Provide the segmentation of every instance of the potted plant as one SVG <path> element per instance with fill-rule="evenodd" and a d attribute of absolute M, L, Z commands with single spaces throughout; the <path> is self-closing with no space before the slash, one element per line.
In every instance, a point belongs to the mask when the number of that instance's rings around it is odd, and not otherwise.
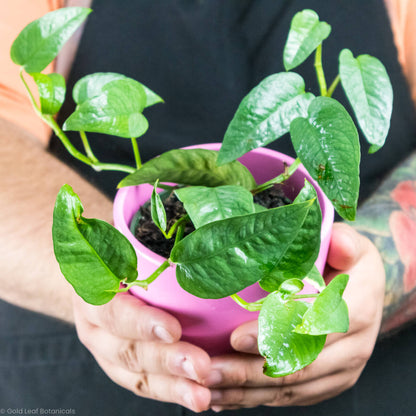
<path fill-rule="evenodd" d="M 360 127 L 374 152 L 383 145 L 388 131 L 392 106 L 392 91 L 387 73 L 379 60 L 367 55 L 355 57 L 346 48 L 339 54 L 339 74 L 327 89 L 321 58 L 322 43 L 330 34 L 331 27 L 312 10 L 304 10 L 296 14 L 292 21 L 283 55 L 286 72 L 269 75 L 243 99 L 228 127 L 222 143 L 172 150 L 142 164 L 137 140 L 149 127 L 142 110 L 163 101 L 157 94 L 138 82 L 121 74 L 99 73 L 88 75 L 77 82 L 72 93 L 77 107 L 61 128 L 54 119 L 65 98 L 65 81 L 61 75 L 42 73 L 77 27 L 85 20 L 91 9 L 65 8 L 45 15 L 24 28 L 11 47 L 11 59 L 22 67 L 21 76 L 37 113 L 53 130 L 72 155 L 97 170 L 113 169 L 126 172 L 114 204 L 115 228 L 101 220 L 84 218 L 82 204 L 70 185 L 64 185 L 58 194 L 54 210 L 53 237 L 55 254 L 64 276 L 85 301 L 97 305 L 108 302 L 118 293 L 130 290 L 150 302 L 173 312 L 182 322 L 186 339 L 207 347 L 213 354 L 228 348 L 227 336 L 238 323 L 259 316 L 259 352 L 265 357 L 264 374 L 275 377 L 292 373 L 311 363 L 323 348 L 328 333 L 348 331 L 348 309 L 342 297 L 349 276 L 339 275 L 326 285 L 322 276 L 333 213 L 331 205 L 346 221 L 355 219 L 359 188 L 360 149 L 357 128 L 347 110 L 331 96 L 338 84 L 342 84 Z M 131 140 L 136 167 L 99 162 L 89 144 L 86 132 L 99 132 Z M 142 206 L 138 221 L 143 220 L 147 211 L 158 231 L 158 237 L 172 242 L 166 256 L 155 255 L 133 236 L 130 227 Z M 314 53 L 320 96 L 306 92 L 302 77 L 292 71 Z M 286 133 L 290 134 L 297 156 L 295 160 L 263 148 Z M 65 134 L 65 130 L 79 131 L 86 152 L 78 151 Z M 282 206 L 270 207 L 264 200 L 274 196 L 279 186 L 285 193 Z M 29 74 L 38 85 L 39 104 L 27 85 L 23 72 Z M 167 204 L 181 207 L 170 222 L 165 212 Z M 229 324 L 222 332 L 218 327 L 218 318 Z"/>

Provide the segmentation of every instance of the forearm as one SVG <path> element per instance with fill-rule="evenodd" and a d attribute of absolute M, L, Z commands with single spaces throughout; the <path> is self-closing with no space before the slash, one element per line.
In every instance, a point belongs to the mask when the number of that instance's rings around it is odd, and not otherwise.
<path fill-rule="evenodd" d="M 351 224 L 360 232 L 371 239 L 382 255 L 386 273 L 386 288 L 383 319 L 381 332 L 385 333 L 394 330 L 416 318 L 416 181 L 416 153 L 414 153 L 392 172 L 375 194 L 362 205 L 357 216 L 357 221 Z"/>
<path fill-rule="evenodd" d="M 0 280 L 0 297 L 13 304 L 69 321 L 73 321 L 71 299 L 72 289 L 62 276 L 54 256 L 51 236 L 52 214 L 56 195 L 60 187 L 65 183 L 70 184 L 85 203 L 86 216 L 100 218 L 111 222 L 111 202 L 69 168 L 45 151 L 31 135 L 10 123 L 0 119 L 0 173 L 1 181 L 0 204 L 1 225 L 0 260 L 1 267 Z"/>

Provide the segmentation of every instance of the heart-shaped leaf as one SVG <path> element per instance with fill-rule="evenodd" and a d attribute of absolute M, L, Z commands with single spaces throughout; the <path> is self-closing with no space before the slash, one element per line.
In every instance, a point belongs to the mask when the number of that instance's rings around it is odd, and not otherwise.
<path fill-rule="evenodd" d="M 285 300 L 281 293 L 275 292 L 269 295 L 264 302 L 258 318 L 258 340 L 259 352 L 266 360 L 264 367 L 264 373 L 269 376 L 274 377 L 284 376 L 295 372 L 305 367 L 315 360 L 325 345 L 326 335 L 316 336 L 295 333 L 293 330 L 301 321 L 303 316 L 309 307 L 303 302 L 291 300 Z"/>
<path fill-rule="evenodd" d="M 389 77 L 383 64 L 376 58 L 369 55 L 361 55 L 355 58 L 350 50 L 346 49 L 341 51 L 339 58 L 339 70 L 342 85 L 357 118 L 359 124 L 367 140 L 371 145 L 369 152 L 373 153 L 378 150 L 384 145 L 389 129 L 393 103 L 393 92 Z"/>
<path fill-rule="evenodd" d="M 102 93 L 82 102 L 64 123 L 63 129 L 68 130 L 94 132 L 107 134 L 125 138 L 134 138 L 139 137 L 147 131 L 148 127 L 148 123 L 142 112 L 146 103 L 146 95 L 141 85 L 136 81 L 129 78 L 117 79 L 107 83 L 102 88 Z"/>
<path fill-rule="evenodd" d="M 223 140 L 218 159 L 220 165 L 234 160 L 251 150 L 266 145 L 284 135 L 289 131 L 291 121 L 298 116 L 307 116 L 307 108 L 314 97 L 312 93 L 305 93 L 305 84 L 301 76 L 295 73 L 279 73 L 270 76 L 265 79 L 248 94 L 242 101 L 228 127 Z"/>
<path fill-rule="evenodd" d="M 305 262 L 307 271 L 312 267 L 319 249 L 320 224 L 312 224 L 308 217 L 314 212 L 316 200 L 296 204 L 288 205 L 261 212 L 210 223 L 198 229 L 176 244 L 171 253 L 171 260 L 177 264 L 176 273 L 179 284 L 187 291 L 196 296 L 203 298 L 219 298 L 231 295 L 260 280 L 275 270 L 288 275 L 302 267 L 298 263 Z M 297 257 L 302 247 L 301 260 Z"/>
<path fill-rule="evenodd" d="M 62 273 L 75 290 L 86 302 L 96 305 L 105 304 L 113 298 L 122 281 L 133 282 L 137 277 L 137 257 L 134 249 L 125 236 L 106 222 L 94 219 L 89 219 L 82 217 L 83 207 L 78 197 L 69 185 L 64 185 L 58 194 L 53 215 L 53 224 L 52 233 L 55 256 L 59 264 Z"/>
<path fill-rule="evenodd" d="M 342 274 L 335 277 L 319 295 L 315 300 L 313 304 L 305 314 L 300 324 L 295 327 L 295 332 L 303 334 L 318 335 L 329 334 L 335 332 L 347 332 L 349 325 L 348 309 L 345 301 L 342 299 L 342 295 L 348 282 L 348 275 Z"/>
<path fill-rule="evenodd" d="M 28 24 L 20 33 L 13 43 L 10 52 L 11 58 L 14 63 L 23 67 L 27 73 L 37 73 L 43 71 L 53 60 L 66 42 L 87 17 L 91 11 L 91 9 L 80 7 L 66 7 L 46 14 L 40 18 Z"/>
<path fill-rule="evenodd" d="M 228 164 L 223 166 L 217 166 L 217 160 L 218 152 L 206 149 L 176 149 L 167 152 L 143 164 L 141 168 L 126 177 L 119 183 L 118 187 L 131 186 L 147 183 L 153 184 L 158 178 L 162 182 L 172 182 L 187 185 L 219 186 L 222 185 L 238 185 L 250 190 L 255 188 L 255 182 L 253 177 L 246 167 L 237 161 Z"/>
<path fill-rule="evenodd" d="M 198 228 L 208 223 L 236 216 L 254 213 L 253 195 L 246 189 L 240 186 L 227 185 L 216 187 L 208 187 L 198 186 L 182 188 L 174 191 L 184 206 L 195 227 Z"/>
<path fill-rule="evenodd" d="M 37 85 L 40 99 L 41 111 L 44 114 L 54 115 L 58 113 L 65 99 L 66 88 L 64 76 L 56 73 L 47 74 L 37 73 L 31 73 L 34 80 Z"/>
<path fill-rule="evenodd" d="M 103 73 L 96 73 L 88 75 L 80 79 L 75 85 L 73 91 L 73 97 L 75 102 L 79 105 L 86 101 L 103 94 L 105 86 L 109 83 L 116 80 L 129 80 L 133 83 L 137 83 L 145 91 L 146 99 L 145 108 L 158 103 L 162 103 L 163 99 L 147 87 L 137 81 L 127 77 L 121 74 L 109 72 Z"/>
<path fill-rule="evenodd" d="M 259 282 L 261 287 L 265 290 L 271 292 L 275 290 L 285 280 L 294 278 L 301 279 L 307 274 L 315 262 L 319 252 L 320 242 L 320 232 L 322 217 L 315 189 L 308 181 L 305 181 L 305 185 L 293 203 L 302 203 L 309 200 L 314 201 L 302 227 L 294 237 L 292 242 L 280 259 L 279 266 L 274 269 Z M 309 247 L 306 251 L 304 248 L 306 243 Z M 308 236 L 312 237 L 315 236 L 308 241 Z M 315 244 L 315 249 L 312 248 Z"/>
<path fill-rule="evenodd" d="M 312 10 L 306 9 L 297 13 L 296 13 L 292 20 L 287 40 L 284 48 L 283 57 L 284 66 L 287 72 L 288 71 L 296 67 L 306 60 L 313 52 L 329 35 L 331 31 L 331 27 L 328 23 L 319 21 L 319 16 Z"/>
<path fill-rule="evenodd" d="M 308 109 L 308 118 L 296 118 L 291 124 L 290 131 L 292 142 L 298 156 L 309 173 L 317 182 L 333 204 L 338 213 L 345 219 L 354 221 L 359 191 L 359 176 L 360 148 L 358 132 L 353 121 L 348 113 L 340 103 L 330 97 L 318 97 L 313 100 Z"/>

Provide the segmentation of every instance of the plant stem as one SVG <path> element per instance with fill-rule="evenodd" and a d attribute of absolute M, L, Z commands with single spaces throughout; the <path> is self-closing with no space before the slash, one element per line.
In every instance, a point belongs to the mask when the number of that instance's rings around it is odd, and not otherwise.
<path fill-rule="evenodd" d="M 338 74 L 330 86 L 327 92 L 327 96 L 330 97 L 332 97 L 334 91 L 340 82 L 340 75 Z"/>
<path fill-rule="evenodd" d="M 80 135 L 86 154 L 90 160 L 94 163 L 99 163 L 98 159 L 95 156 L 91 148 L 87 137 L 85 131 L 79 131 Z"/>
<path fill-rule="evenodd" d="M 148 289 L 148 285 L 155 281 L 163 272 L 164 271 L 172 264 L 170 259 L 166 259 L 147 279 L 143 280 L 137 280 L 127 284 L 124 288 L 117 290 L 117 293 L 123 292 L 127 292 L 131 287 L 136 286 L 142 287 L 142 288 L 146 290 Z"/>
<path fill-rule="evenodd" d="M 269 188 L 274 184 L 281 183 L 288 179 L 297 169 L 301 163 L 300 159 L 296 158 L 294 162 L 288 167 L 286 167 L 284 172 L 276 177 L 268 181 L 251 191 L 253 195 L 261 192 Z"/>
<path fill-rule="evenodd" d="M 54 116 L 40 114 L 40 116 L 52 129 L 55 133 L 58 138 L 59 138 L 66 149 L 73 157 L 90 166 L 93 167 L 93 162 L 86 156 L 79 151 L 75 147 L 59 126 L 53 117 Z"/>
<path fill-rule="evenodd" d="M 35 110 L 35 111 L 39 117 L 42 117 L 42 114 L 40 109 L 34 98 L 34 97 L 29 87 L 24 78 L 23 73 L 23 68 L 21 68 L 20 73 L 20 77 L 25 87 L 25 88 L 28 93 L 30 100 Z"/>
<path fill-rule="evenodd" d="M 184 216 L 177 220 L 172 226 L 166 236 L 167 239 L 173 238 L 172 237 L 175 232 L 177 228 L 183 224 L 184 226 L 189 220 L 189 215 L 184 215 Z"/>
<path fill-rule="evenodd" d="M 322 62 L 322 44 L 320 44 L 317 48 L 315 54 L 315 60 L 314 64 L 320 89 L 321 96 L 327 96 L 327 86 L 323 69 Z"/>
<path fill-rule="evenodd" d="M 137 169 L 140 169 L 142 165 L 141 159 L 137 142 L 137 139 L 135 138 L 131 138 L 131 141 L 135 159 Z"/>
<path fill-rule="evenodd" d="M 249 311 L 259 311 L 261 308 L 265 298 L 259 299 L 258 301 L 250 303 L 246 301 L 236 294 L 232 294 L 234 295 L 230 295 L 231 299 L 232 299 L 240 306 L 245 309 Z"/>
<path fill-rule="evenodd" d="M 295 300 L 299 299 L 304 299 L 311 298 L 315 298 L 319 296 L 319 293 L 314 293 L 312 294 L 296 295 L 295 295 L 290 298 Z"/>
<path fill-rule="evenodd" d="M 184 234 L 185 226 L 187 224 L 183 223 L 178 226 L 177 232 L 175 236 L 174 246 L 183 238 Z"/>

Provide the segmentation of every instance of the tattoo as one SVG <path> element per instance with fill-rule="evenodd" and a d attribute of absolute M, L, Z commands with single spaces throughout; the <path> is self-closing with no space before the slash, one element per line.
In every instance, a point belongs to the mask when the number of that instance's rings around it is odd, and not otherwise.
<path fill-rule="evenodd" d="M 351 224 L 358 231 L 371 239 L 381 253 L 386 271 L 386 288 L 383 317 L 381 332 L 386 333 L 397 329 L 403 325 L 410 322 L 416 318 L 416 165 L 416 152 L 398 167 L 392 173 L 383 183 L 374 195 L 364 202 L 360 208 L 358 217 L 356 222 Z"/>

